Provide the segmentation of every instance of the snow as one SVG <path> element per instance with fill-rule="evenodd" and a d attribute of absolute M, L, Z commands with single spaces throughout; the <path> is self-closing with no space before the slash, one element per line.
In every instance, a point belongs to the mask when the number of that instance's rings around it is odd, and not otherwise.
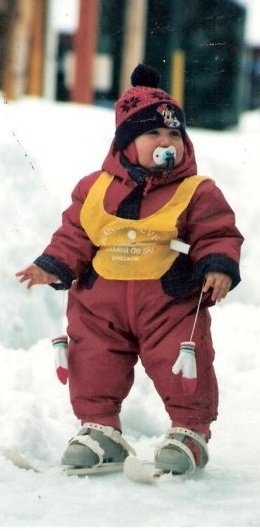
<path fill-rule="evenodd" d="M 112 110 L 74 104 L 56 103 L 38 99 L 26 98 L 10 104 L 1 100 L 0 147 L 1 190 L 0 201 L 2 239 L 0 251 L 1 268 L 0 317 L 0 404 L 1 448 L 16 448 L 36 466 L 46 469 L 42 474 L 19 469 L 0 454 L 0 525 L 4 527 L 150 527 L 171 527 L 260 526 L 259 494 L 260 490 L 259 429 L 260 413 L 260 353 L 260 285 L 258 281 L 259 247 L 257 239 L 259 234 L 259 141 L 260 123 L 258 111 L 244 114 L 238 127 L 226 132 L 218 132 L 193 129 L 189 131 L 196 148 L 200 173 L 213 176 L 236 212 L 237 223 L 246 240 L 243 248 L 241 264 L 242 283 L 226 299 L 211 310 L 220 398 L 219 419 L 212 426 L 212 438 L 209 444 L 210 462 L 202 473 L 189 479 L 164 477 L 157 485 L 135 485 L 120 475 L 84 478 L 65 477 L 57 467 L 68 440 L 80 428 L 70 406 L 67 386 L 63 386 L 56 377 L 50 338 L 65 331 L 66 295 L 43 285 L 30 291 L 16 281 L 15 272 L 27 265 L 40 254 L 60 220 L 61 211 L 69 204 L 71 191 L 79 179 L 99 167 L 108 149 L 114 130 L 114 119 Z M 135 383 L 123 406 L 122 417 L 124 435 L 141 457 L 150 458 L 168 426 L 168 418 L 151 382 L 138 364 Z"/>

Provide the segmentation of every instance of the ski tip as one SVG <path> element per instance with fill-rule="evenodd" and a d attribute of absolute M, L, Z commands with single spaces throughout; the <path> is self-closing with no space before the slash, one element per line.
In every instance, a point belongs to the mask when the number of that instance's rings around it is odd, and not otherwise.
<path fill-rule="evenodd" d="M 126 478 L 130 480 L 138 483 L 147 484 L 151 484 L 161 477 L 160 471 L 156 470 L 154 466 L 153 462 L 146 461 L 142 461 L 137 458 L 133 456 L 128 456 L 124 463 L 124 474 Z"/>
<path fill-rule="evenodd" d="M 27 460 L 16 448 L 0 448 L 0 454 L 13 463 L 13 464 L 19 468 L 26 470 L 33 470 L 34 472 L 38 472 L 40 471 L 36 468 L 30 463 Z"/>

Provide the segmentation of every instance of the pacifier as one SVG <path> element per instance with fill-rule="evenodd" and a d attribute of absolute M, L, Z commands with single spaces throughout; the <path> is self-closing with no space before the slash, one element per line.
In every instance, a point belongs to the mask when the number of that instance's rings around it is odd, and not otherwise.
<path fill-rule="evenodd" d="M 174 165 L 176 157 L 176 150 L 174 146 L 170 146 L 166 148 L 160 147 L 156 148 L 153 153 L 153 159 L 156 165 L 160 166 L 161 165 L 165 165 L 167 166 Z"/>

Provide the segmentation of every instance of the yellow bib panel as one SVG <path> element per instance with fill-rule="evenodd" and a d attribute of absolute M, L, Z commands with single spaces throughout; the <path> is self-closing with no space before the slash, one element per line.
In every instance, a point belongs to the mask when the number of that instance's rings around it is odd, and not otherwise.
<path fill-rule="evenodd" d="M 128 280 L 159 279 L 170 267 L 180 253 L 170 249 L 170 240 L 178 238 L 177 223 L 179 217 L 189 203 L 198 185 L 203 181 L 206 177 L 193 176 L 185 179 L 179 186 L 171 199 L 156 212 L 145 218 L 137 220 L 125 219 L 107 213 L 104 208 L 104 198 L 108 187 L 114 178 L 106 172 L 102 172 L 89 191 L 80 213 L 80 222 L 90 240 L 99 248 L 93 260 L 93 266 L 96 272 L 105 279 Z"/>

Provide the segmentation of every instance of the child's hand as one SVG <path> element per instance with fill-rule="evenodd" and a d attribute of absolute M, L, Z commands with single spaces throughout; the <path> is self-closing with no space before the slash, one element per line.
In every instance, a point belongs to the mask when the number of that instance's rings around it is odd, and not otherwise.
<path fill-rule="evenodd" d="M 57 276 L 46 272 L 38 266 L 35 264 L 33 264 L 28 267 L 16 273 L 16 277 L 21 277 L 19 281 L 22 282 L 28 281 L 27 287 L 28 289 L 37 284 L 49 284 L 57 282 L 59 280 Z"/>
<path fill-rule="evenodd" d="M 231 278 L 227 275 L 222 273 L 216 272 L 211 272 L 206 275 L 204 289 L 203 287 L 203 292 L 207 292 L 212 287 L 212 291 L 211 300 L 215 302 L 220 302 L 222 298 L 225 298 L 227 294 L 230 289 L 232 283 Z"/>

